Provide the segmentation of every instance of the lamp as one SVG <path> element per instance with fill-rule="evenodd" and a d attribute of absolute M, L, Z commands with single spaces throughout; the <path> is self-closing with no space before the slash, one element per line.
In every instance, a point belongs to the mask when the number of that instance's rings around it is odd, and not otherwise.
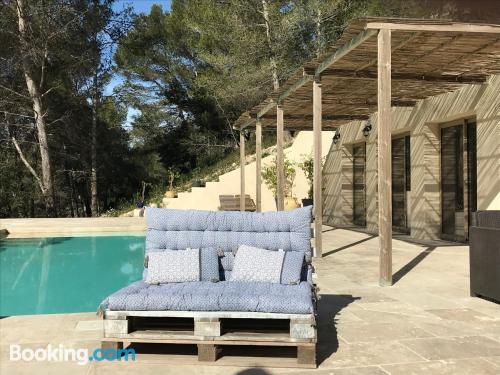
<path fill-rule="evenodd" d="M 339 129 L 336 129 L 336 131 L 334 135 L 332 140 L 334 144 L 337 144 L 340 138 L 340 133 Z"/>
<path fill-rule="evenodd" d="M 371 120 L 368 120 L 365 125 L 362 131 L 365 138 L 369 136 L 370 132 L 372 129 L 372 125 L 370 121 Z"/>

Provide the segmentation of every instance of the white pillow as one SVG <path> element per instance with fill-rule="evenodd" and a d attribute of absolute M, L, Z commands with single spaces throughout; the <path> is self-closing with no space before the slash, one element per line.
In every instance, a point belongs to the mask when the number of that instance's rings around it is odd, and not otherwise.
<path fill-rule="evenodd" d="M 199 249 L 187 249 L 185 250 L 167 250 L 148 253 L 148 270 L 145 281 L 146 283 L 151 284 L 198 281 L 200 280 L 200 253 Z"/>
<path fill-rule="evenodd" d="M 268 250 L 244 245 L 240 245 L 236 254 L 230 280 L 231 281 L 261 282 L 276 283 L 280 283 L 285 251 L 280 251 Z"/>

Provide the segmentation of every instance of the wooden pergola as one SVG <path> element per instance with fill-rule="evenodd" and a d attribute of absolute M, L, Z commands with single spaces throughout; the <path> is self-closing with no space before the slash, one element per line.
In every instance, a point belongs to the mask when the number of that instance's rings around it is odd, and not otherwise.
<path fill-rule="evenodd" d="M 240 116 L 233 126 L 241 131 L 246 128 L 255 127 L 256 143 L 256 210 L 261 211 L 261 139 L 263 127 L 276 127 L 278 181 L 277 202 L 278 210 L 284 210 L 283 132 L 285 127 L 290 130 L 314 130 L 314 178 L 315 256 L 322 257 L 322 209 L 321 133 L 322 129 L 332 130 L 353 120 L 367 120 L 371 114 L 378 111 L 378 192 L 380 264 L 380 286 L 392 285 L 391 120 L 391 107 L 412 107 L 419 100 L 455 90 L 466 84 L 486 84 L 489 75 L 500 74 L 500 25 L 460 23 L 438 20 L 379 18 L 363 18 L 352 22 L 330 51 L 307 63 L 288 80 L 279 92 Z M 244 209 L 245 182 L 244 175 L 245 139 L 241 134 L 241 208 Z"/>

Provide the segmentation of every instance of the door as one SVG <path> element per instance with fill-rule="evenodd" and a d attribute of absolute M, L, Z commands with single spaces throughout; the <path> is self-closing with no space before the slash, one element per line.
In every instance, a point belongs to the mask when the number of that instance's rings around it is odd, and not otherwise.
<path fill-rule="evenodd" d="M 391 159 L 392 169 L 392 220 L 393 230 L 397 232 L 410 234 L 408 219 L 408 200 L 411 188 L 411 175 L 410 152 L 410 136 L 404 136 L 392 140 L 392 146 L 391 150 L 392 155 Z"/>
<path fill-rule="evenodd" d="M 476 131 L 476 124 L 472 121 L 466 121 L 460 124 L 441 128 L 441 204 L 442 238 L 447 240 L 464 241 L 468 238 L 468 228 L 472 212 L 476 210 L 477 204 Z"/>
<path fill-rule="evenodd" d="M 366 183 L 365 179 L 366 161 L 366 143 L 353 146 L 353 224 L 360 226 L 366 226 Z"/>

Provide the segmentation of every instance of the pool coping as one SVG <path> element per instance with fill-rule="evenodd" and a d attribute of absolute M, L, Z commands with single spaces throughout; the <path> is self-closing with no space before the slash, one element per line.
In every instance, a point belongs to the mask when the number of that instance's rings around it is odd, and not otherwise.
<path fill-rule="evenodd" d="M 99 217 L 95 218 L 41 218 L 19 219 L 0 219 L 0 238 L 24 238 L 43 237 L 66 236 L 105 235 L 144 235 L 146 232 L 146 223 L 143 217 L 132 218 L 126 217 Z"/>

